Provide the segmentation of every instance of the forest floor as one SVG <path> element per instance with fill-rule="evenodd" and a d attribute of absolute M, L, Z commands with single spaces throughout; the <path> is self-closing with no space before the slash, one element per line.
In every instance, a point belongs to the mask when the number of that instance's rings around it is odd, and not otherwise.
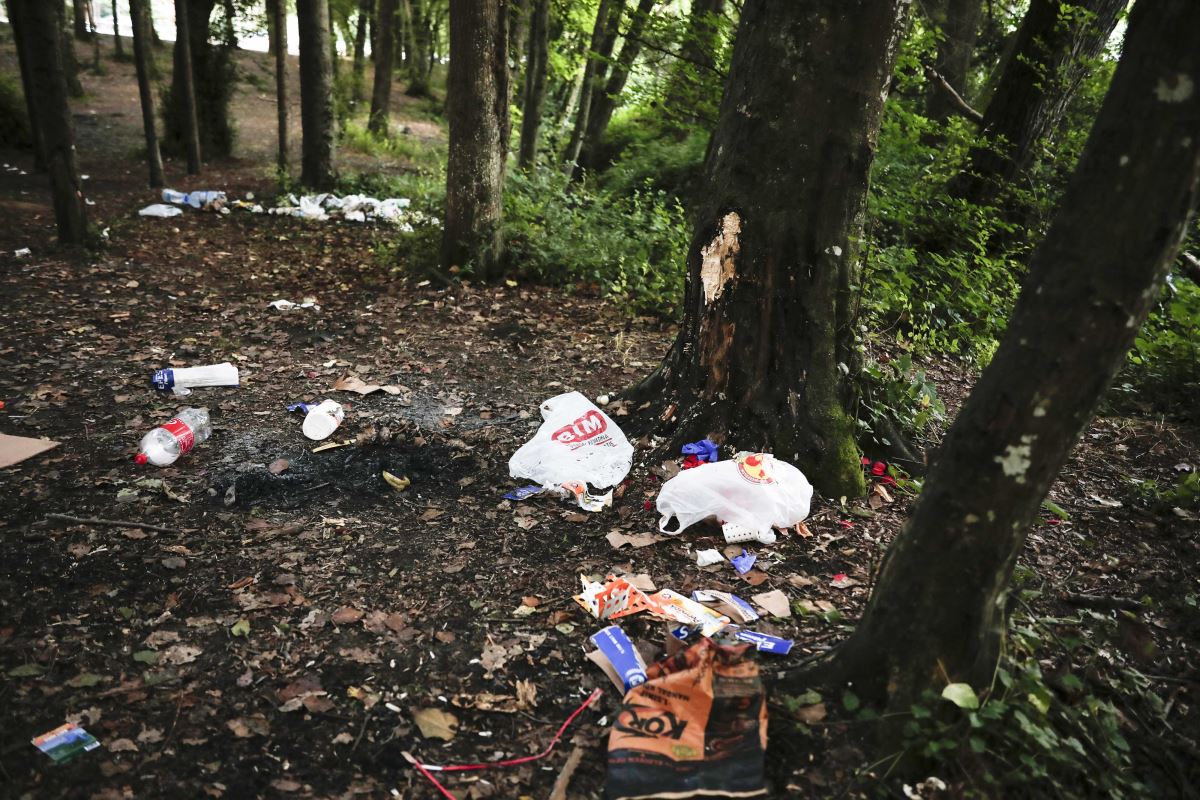
<path fill-rule="evenodd" d="M 680 592 L 709 587 L 749 595 L 777 588 L 803 611 L 755 627 L 797 640 L 791 656 L 759 658 L 770 672 L 828 648 L 853 626 L 869 593 L 873 569 L 912 503 L 910 494 L 838 503 L 815 497 L 808 538 L 788 534 L 773 546 L 754 546 L 760 569 L 741 578 L 728 566 L 698 569 L 689 550 L 723 546 L 710 527 L 617 549 L 610 538 L 654 533 L 658 479 L 641 448 L 611 510 L 587 515 L 549 498 L 510 503 L 507 458 L 537 428 L 539 403 L 558 392 L 615 393 L 641 378 L 661 359 L 673 335 L 669 324 L 624 316 L 589 292 L 532 286 L 432 286 L 382 266 L 375 250 L 398 234 L 389 228 L 261 215 L 188 213 L 170 220 L 138 218 L 137 209 L 156 200 L 135 157 L 141 128 L 131 66 L 106 60 L 107 76 L 83 75 L 88 94 L 74 105 L 81 160 L 93 219 L 110 231 L 106 247 L 93 254 L 56 249 L 48 191 L 27 153 L 2 152 L 0 160 L 30 173 L 0 172 L 0 433 L 55 439 L 61 446 L 0 473 L 0 792 L 9 797 L 435 797 L 434 789 L 401 755 L 439 764 L 485 762 L 538 752 L 594 687 L 605 691 L 551 756 L 529 764 L 445 779 L 457 797 L 547 797 L 574 747 L 583 755 L 566 797 L 602 797 L 607 733 L 619 696 L 584 655 L 597 623 L 572 602 L 581 575 L 635 574 Z M 1196 522 L 1156 507 L 1137 486 L 1167 486 L 1200 463 L 1198 428 L 1154 414 L 1136 401 L 1092 423 L 1051 495 L 1070 519 L 1047 516 L 1030 534 L 1017 574 L 1038 614 L 1070 615 L 1079 599 L 1122 623 L 1104 650 L 1111 670 L 1137 667 L 1167 706 L 1170 736 L 1194 743 L 1200 730 Z M 860 770 L 867 757 L 851 714 L 833 702 L 794 713 L 772 703 L 770 774 L 778 794 L 900 793 L 899 781 Z M 176 161 L 167 164 L 169 186 L 267 195 L 273 191 L 274 106 L 260 81 L 246 77 L 235 100 L 240 151 L 189 180 Z M 130 459 L 142 434 L 185 405 L 207 405 L 214 418 L 214 437 L 169 468 L 136 467 Z M 242 387 L 200 390 L 184 401 L 147 388 L 153 369 L 228 360 L 241 370 Z M 349 413 L 333 440 L 356 438 L 357 445 L 313 454 L 287 404 L 327 397 L 343 402 Z M 57 767 L 28 741 L 68 721 L 80 722 L 102 747 Z M 971 373 L 949 362 L 926 364 L 952 410 L 970 389 Z M 666 627 L 638 614 L 622 625 L 650 659 L 665 646 Z M 421 736 L 416 720 L 429 708 L 451 713 L 459 725 L 449 742 Z M 398 93 L 395 117 L 432 141 L 443 134 Z M 334 392 L 333 383 L 344 375 L 399 387 L 399 394 Z M 48 514 L 147 522 L 166 531 L 50 521 Z M 1186 769 L 1171 761 L 1161 768 L 1166 796 L 1191 792 Z M 1128 737 L 1154 744 L 1169 733 L 1127 715 Z M 268 303 L 309 297 L 321 308 L 278 312 Z M 396 168 L 358 153 L 343 160 L 353 170 Z M 244 54 L 243 75 L 267 69 L 266 56 Z M 380 477 L 385 469 L 413 481 L 399 494 Z M 5 38 L 0 67 L 11 68 L 11 46 Z"/>

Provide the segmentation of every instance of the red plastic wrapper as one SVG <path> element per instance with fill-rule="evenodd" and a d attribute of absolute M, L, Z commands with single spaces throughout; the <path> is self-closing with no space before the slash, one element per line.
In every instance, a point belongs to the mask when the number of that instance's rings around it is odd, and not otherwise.
<path fill-rule="evenodd" d="M 609 737 L 607 789 L 609 800 L 709 797 L 749 798 L 765 796 L 764 759 L 767 742 L 767 712 L 765 695 L 757 664 L 744 658 L 749 645 L 721 646 L 704 637 L 691 647 L 647 668 L 648 681 L 628 691 Z"/>

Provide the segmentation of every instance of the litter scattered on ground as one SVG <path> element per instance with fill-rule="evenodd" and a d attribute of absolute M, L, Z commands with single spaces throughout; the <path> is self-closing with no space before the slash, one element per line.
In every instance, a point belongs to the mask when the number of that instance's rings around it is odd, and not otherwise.
<path fill-rule="evenodd" d="M 407 390 L 402 386 L 388 385 L 368 384 L 353 375 L 345 375 L 338 379 L 332 388 L 336 391 L 348 391 L 363 395 L 371 394 L 377 391 L 382 391 L 390 395 L 398 395 Z"/>
<path fill-rule="evenodd" d="M 756 555 L 749 552 L 743 548 L 739 555 L 731 557 L 730 560 L 736 572 L 740 575 L 747 573 L 752 569 L 757 559 Z"/>
<path fill-rule="evenodd" d="M 183 410 L 174 418 L 147 433 L 140 442 L 138 453 L 133 461 L 140 465 L 149 463 L 155 466 L 168 466 L 193 449 L 195 445 L 207 440 L 212 435 L 212 428 L 208 413 L 205 409 L 188 408 Z"/>
<path fill-rule="evenodd" d="M 589 493 L 585 484 L 578 481 L 567 481 L 551 491 L 564 499 L 574 500 L 579 507 L 590 512 L 597 512 L 612 506 L 613 494 L 612 490 L 602 495 L 596 496 Z"/>
<path fill-rule="evenodd" d="M 405 477 L 397 476 L 386 470 L 382 472 L 382 476 L 387 484 L 397 491 L 405 491 L 411 484 L 411 478 Z"/>
<path fill-rule="evenodd" d="M 99 747 L 100 743 L 88 732 L 74 723 L 67 723 L 53 730 L 31 739 L 32 744 L 48 756 L 57 764 L 66 762 L 83 752 L 90 751 Z"/>
<path fill-rule="evenodd" d="M 696 552 L 696 562 L 698 567 L 706 567 L 721 563 L 725 560 L 723 555 L 717 549 L 707 549 Z"/>
<path fill-rule="evenodd" d="M 659 493 L 657 500 L 661 532 L 675 534 L 710 516 L 741 528 L 728 528 L 727 541 L 735 541 L 735 537 L 769 539 L 768 544 L 774 541 L 773 527 L 786 528 L 796 525 L 807 517 L 813 489 L 802 473 L 792 465 L 764 453 L 739 453 L 733 460 L 708 464 L 704 468 L 683 471 L 665 483 Z M 678 529 L 669 530 L 668 526 L 672 518 L 678 519 Z"/>
<path fill-rule="evenodd" d="M 59 446 L 60 442 L 48 440 L 9 435 L 0 433 L 0 469 L 11 466 L 55 447 Z"/>
<path fill-rule="evenodd" d="M 588 580 L 585 576 L 581 576 L 583 591 L 573 598 L 584 610 L 601 620 L 614 619 L 654 608 L 655 605 L 646 594 L 627 580 L 608 575 L 604 584 Z"/>
<path fill-rule="evenodd" d="M 687 649 L 647 668 L 647 681 L 629 690 L 609 734 L 607 769 L 607 797 L 617 800 L 636 798 L 688 798 L 700 796 L 757 797 L 765 795 L 764 761 L 767 742 L 767 708 L 758 665 L 744 657 L 746 646 L 719 646 L 705 638 Z"/>
<path fill-rule="evenodd" d="M 694 590 L 691 597 L 698 602 L 715 604 L 718 611 L 730 617 L 738 622 L 752 622 L 760 618 L 749 603 L 734 594 L 715 590 Z"/>
<path fill-rule="evenodd" d="M 633 687 L 645 682 L 647 676 L 645 663 L 637 649 L 618 625 L 611 625 L 591 636 L 590 641 L 598 649 L 587 654 L 588 659 L 601 668 L 614 684 L 622 696 Z"/>
<path fill-rule="evenodd" d="M 147 206 L 139 210 L 138 215 L 143 217 L 168 218 L 182 215 L 182 210 L 176 206 L 158 203 Z"/>
<path fill-rule="evenodd" d="M 732 622 L 729 618 L 686 596 L 677 593 L 669 589 L 663 589 L 649 598 L 654 605 L 655 613 L 696 630 L 704 637 L 712 637 Z"/>
<path fill-rule="evenodd" d="M 25 247 L 14 250 L 13 254 L 15 258 L 23 258 L 31 255 L 32 252 L 30 248 Z"/>
<path fill-rule="evenodd" d="M 304 298 L 302 302 L 298 303 L 284 299 L 277 299 L 267 304 L 272 308 L 279 311 L 286 312 L 298 309 L 311 309 L 319 312 L 321 308 L 313 298 Z"/>
<path fill-rule="evenodd" d="M 708 438 L 682 446 L 681 453 L 685 456 L 682 469 L 690 469 L 708 463 L 712 463 L 719 460 L 718 446 Z"/>
<path fill-rule="evenodd" d="M 783 618 L 791 617 L 791 606 L 787 595 L 780 590 L 776 589 L 768 592 L 756 594 L 751 597 L 751 601 L 772 616 Z"/>
<path fill-rule="evenodd" d="M 164 203 L 170 203 L 178 205 L 187 205 L 196 209 L 211 209 L 218 208 L 228 200 L 225 192 L 213 190 L 200 190 L 187 193 L 183 193 L 169 188 L 163 188 L 161 198 Z"/>
<path fill-rule="evenodd" d="M 190 394 L 192 388 L 223 386 L 240 386 L 239 373 L 238 368 L 229 362 L 224 362 L 219 364 L 185 368 L 168 368 L 155 371 L 151 380 L 152 387 L 159 390 L 173 390 L 175 394 L 182 396 Z"/>
<path fill-rule="evenodd" d="M 519 488 L 506 493 L 503 497 L 506 499 L 519 502 L 542 493 L 546 490 L 542 486 L 532 485 Z"/>
<path fill-rule="evenodd" d="M 325 400 L 315 406 L 309 408 L 302 426 L 302 430 L 305 436 L 311 440 L 320 441 L 329 437 L 343 421 L 345 413 L 341 404 L 333 400 Z"/>
<path fill-rule="evenodd" d="M 577 392 L 568 392 L 546 400 L 540 406 L 543 422 L 532 439 L 523 445 L 509 460 L 509 469 L 511 477 L 529 479 L 549 489 L 573 482 L 604 488 L 616 486 L 627 476 L 632 463 L 633 447 L 615 422 L 583 395 Z"/>

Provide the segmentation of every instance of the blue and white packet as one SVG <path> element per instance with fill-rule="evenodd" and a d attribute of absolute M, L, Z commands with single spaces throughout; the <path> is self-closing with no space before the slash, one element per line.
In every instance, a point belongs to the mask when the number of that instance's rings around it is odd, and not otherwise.
<path fill-rule="evenodd" d="M 776 655 L 787 655 L 794 644 L 793 640 L 781 638 L 758 632 L 739 628 L 734 633 L 734 639 L 754 644 L 759 652 L 769 653 Z"/>
<path fill-rule="evenodd" d="M 512 490 L 504 495 L 504 499 L 516 501 L 521 501 L 541 493 L 545 490 L 543 486 L 531 485 Z"/>
<path fill-rule="evenodd" d="M 599 649 L 593 653 L 588 654 L 588 658 L 600 666 L 615 684 L 625 692 L 645 682 L 647 678 L 645 662 L 633 644 L 618 625 L 611 625 L 591 636 L 590 641 Z"/>
<path fill-rule="evenodd" d="M 739 574 L 744 574 L 752 568 L 757 560 L 757 556 L 743 549 L 741 555 L 733 557 L 730 560 L 735 570 Z"/>

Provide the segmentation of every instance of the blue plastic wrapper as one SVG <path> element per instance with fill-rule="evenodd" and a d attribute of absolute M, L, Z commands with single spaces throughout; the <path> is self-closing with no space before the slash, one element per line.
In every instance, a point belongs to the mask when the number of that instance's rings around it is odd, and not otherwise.
<path fill-rule="evenodd" d="M 541 493 L 545 490 L 542 486 L 531 485 L 516 489 L 505 494 L 504 498 L 510 500 L 517 501 L 521 501 Z"/>
<path fill-rule="evenodd" d="M 735 639 L 755 644 L 757 651 L 778 655 L 787 655 L 794 644 L 793 640 L 772 636 L 754 631 L 742 629 L 737 629 L 734 633 Z"/>
<path fill-rule="evenodd" d="M 718 449 L 716 444 L 707 438 L 683 446 L 681 451 L 684 456 L 695 455 L 699 461 L 709 463 L 715 462 L 719 460 Z"/>
<path fill-rule="evenodd" d="M 618 625 L 611 625 L 590 637 L 590 641 L 598 648 L 599 652 L 611 666 L 616 675 L 622 682 L 626 691 L 645 682 L 647 678 L 646 665 L 633 644 Z"/>
<path fill-rule="evenodd" d="M 757 556 L 743 549 L 742 554 L 730 559 L 734 567 L 735 571 L 739 574 L 743 574 L 749 571 L 755 564 Z"/>
<path fill-rule="evenodd" d="M 307 414 L 314 406 L 300 402 L 301 403 L 295 403 L 287 406 L 287 412 L 294 412 L 299 411 L 305 414 Z"/>
<path fill-rule="evenodd" d="M 174 387 L 174 371 L 169 368 L 155 371 L 152 377 L 151 382 L 152 387 L 158 390 L 168 390 Z"/>

